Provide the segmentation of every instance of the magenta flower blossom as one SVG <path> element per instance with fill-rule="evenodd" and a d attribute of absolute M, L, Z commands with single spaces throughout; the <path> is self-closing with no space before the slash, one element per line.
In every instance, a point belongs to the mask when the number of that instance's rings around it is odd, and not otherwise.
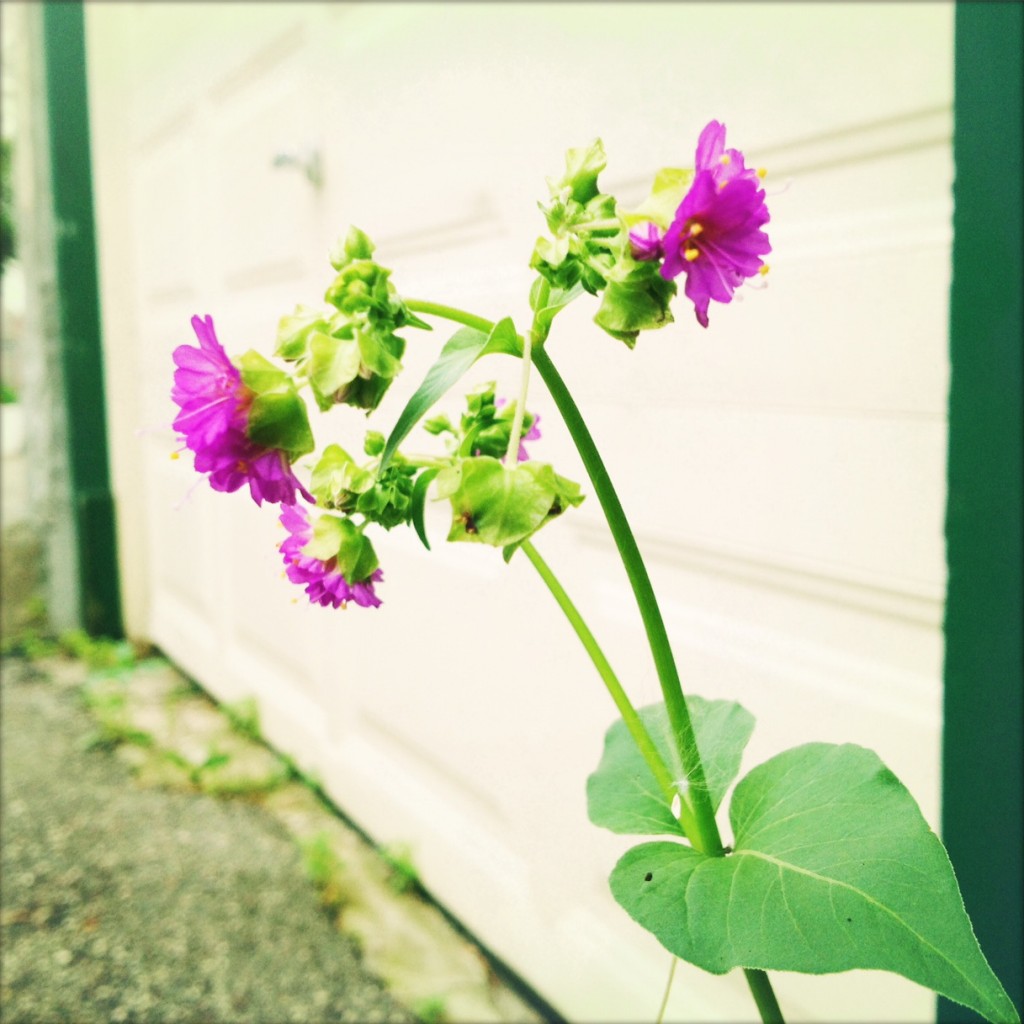
<path fill-rule="evenodd" d="M 374 584 L 383 580 L 382 570 L 377 568 L 368 579 L 349 583 L 337 567 L 335 557 L 326 561 L 302 555 L 302 550 L 313 536 L 313 526 L 306 510 L 300 505 L 289 505 L 282 508 L 280 519 L 290 536 L 278 546 L 284 558 L 287 578 L 292 582 L 303 586 L 311 602 L 320 606 L 345 607 L 350 601 L 362 607 L 379 607 L 381 603 L 374 590 Z"/>
<path fill-rule="evenodd" d="M 517 456 L 517 461 L 520 462 L 528 461 L 529 455 L 525 446 L 524 442 L 537 440 L 541 438 L 541 432 L 539 427 L 540 415 L 534 413 L 530 429 L 520 437 L 520 441 Z"/>
<path fill-rule="evenodd" d="M 200 346 L 181 345 L 172 353 L 176 368 L 171 398 L 181 409 L 173 424 L 187 448 L 193 451 L 195 470 L 208 474 L 211 486 L 217 491 L 234 492 L 247 483 L 257 506 L 264 501 L 289 505 L 296 503 L 298 491 L 311 503 L 315 500 L 294 475 L 285 452 L 256 444 L 247 437 L 246 428 L 254 393 L 243 383 L 239 370 L 231 361 L 217 339 L 212 318 L 194 316 L 191 322 Z"/>
<path fill-rule="evenodd" d="M 662 233 L 658 226 L 652 222 L 646 222 L 632 229 L 629 234 L 630 251 L 633 258 L 638 261 L 650 261 L 661 259 L 664 254 Z"/>
<path fill-rule="evenodd" d="M 289 506 L 297 502 L 296 491 L 312 504 L 316 500 L 294 475 L 285 453 L 281 450 L 259 446 L 247 439 L 241 431 L 229 430 L 213 444 L 195 453 L 194 466 L 198 472 L 210 474 L 209 481 L 214 490 L 231 493 L 248 484 L 252 498 L 259 506 L 265 501 Z"/>
<path fill-rule="evenodd" d="M 738 179 L 760 179 L 757 170 L 746 168 L 743 154 L 735 149 L 725 149 L 726 127 L 714 119 L 703 130 L 698 140 L 695 161 L 697 172 L 707 170 L 713 172 L 717 184 L 722 187 L 730 181 Z"/>
<path fill-rule="evenodd" d="M 174 350 L 173 359 L 177 366 L 171 398 L 182 408 L 172 425 L 184 436 L 186 446 L 197 453 L 213 445 L 230 430 L 244 431 L 251 394 L 241 381 L 241 375 L 217 340 L 212 319 L 194 316 L 191 322 L 199 342 L 199 349 L 183 344 Z"/>
<path fill-rule="evenodd" d="M 664 237 L 664 261 L 659 271 L 667 281 L 686 274 L 685 293 L 694 304 L 697 319 L 704 327 L 708 327 L 708 308 L 711 300 L 727 303 L 731 301 L 735 289 L 766 266 L 760 256 L 772 251 L 767 234 L 760 229 L 770 218 L 757 172 L 746 168 L 742 155 L 737 150 L 724 150 L 725 127 L 713 120 L 701 134 L 697 150 L 697 172 Z"/>
<path fill-rule="evenodd" d="M 540 415 L 526 413 L 533 416 L 529 430 L 520 436 L 517 458 L 517 462 L 529 461 L 529 454 L 523 442 L 539 440 L 542 435 L 539 427 Z M 506 405 L 508 400 L 503 397 L 498 397 L 495 401 L 495 408 L 499 409 Z M 474 455 L 482 454 L 480 449 L 475 449 Z M 505 456 L 501 455 L 501 461 L 505 462 Z"/>

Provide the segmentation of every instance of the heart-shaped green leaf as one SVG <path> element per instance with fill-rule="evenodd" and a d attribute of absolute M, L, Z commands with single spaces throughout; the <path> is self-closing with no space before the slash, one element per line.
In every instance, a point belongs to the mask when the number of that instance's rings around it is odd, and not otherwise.
<path fill-rule="evenodd" d="M 430 407 L 444 395 L 482 355 L 496 353 L 521 355 L 522 347 L 510 317 L 498 322 L 488 334 L 470 327 L 462 327 L 449 339 L 417 390 L 405 406 L 389 436 L 379 465 L 378 474 L 383 473 L 397 448 Z"/>
<path fill-rule="evenodd" d="M 662 792 L 623 721 L 619 719 L 606 731 L 604 751 L 598 769 L 587 780 L 588 813 L 592 823 L 620 834 L 684 834 L 668 800 Z M 686 700 L 704 766 L 707 785 L 713 808 L 718 808 L 729 786 L 738 773 L 742 754 L 753 730 L 755 720 L 751 713 L 735 702 L 688 696 Z M 639 708 L 638 715 L 674 778 L 681 781 L 686 778 L 671 739 L 671 725 L 663 702 Z"/>
<path fill-rule="evenodd" d="M 622 857 L 610 876 L 613 895 L 629 914 L 679 957 L 717 975 L 738 967 L 797 971 L 816 974 L 858 969 L 880 969 L 900 974 L 974 1010 L 992 1021 L 1019 1021 L 1014 1006 L 986 962 L 971 928 L 948 856 L 907 790 L 871 751 L 852 745 L 815 744 L 790 749 L 752 770 L 737 786 L 729 809 L 735 835 L 735 851 L 727 857 L 710 857 L 678 842 L 654 842 L 635 847 Z"/>

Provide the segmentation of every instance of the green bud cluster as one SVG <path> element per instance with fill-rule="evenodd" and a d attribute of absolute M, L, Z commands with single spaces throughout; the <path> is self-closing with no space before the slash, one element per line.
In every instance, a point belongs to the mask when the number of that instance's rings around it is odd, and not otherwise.
<path fill-rule="evenodd" d="M 507 403 L 499 407 L 496 399 L 495 382 L 480 385 L 466 395 L 466 409 L 456 426 L 445 415 L 425 420 L 422 427 L 430 433 L 436 435 L 449 435 L 451 449 L 461 456 L 484 455 L 499 459 L 505 455 L 508 447 L 516 409 L 516 403 Z M 526 411 L 521 432 L 525 435 L 533 424 L 536 417 Z"/>
<path fill-rule="evenodd" d="M 418 469 L 397 455 L 379 475 L 376 460 L 361 466 L 340 446 L 333 444 L 326 447 L 312 473 L 311 490 L 321 507 L 339 511 L 348 515 L 359 514 L 368 522 L 376 523 L 388 530 L 411 521 L 414 507 L 414 479 Z M 371 431 L 366 444 L 367 454 L 379 454 L 384 446 L 375 444 L 380 435 Z"/>
<path fill-rule="evenodd" d="M 406 342 L 394 332 L 407 326 L 431 329 L 407 309 L 389 280 L 390 271 L 372 260 L 373 244 L 363 232 L 353 226 L 332 252 L 329 260 L 338 274 L 326 291 L 325 298 L 333 310 L 301 306 L 279 320 L 276 355 L 296 365 L 296 375 L 308 379 L 319 408 L 324 411 L 339 403 L 370 411 L 376 408 L 400 370 Z"/>
<path fill-rule="evenodd" d="M 424 430 L 435 435 L 450 435 L 451 463 L 436 474 L 437 498 L 449 500 L 452 510 L 452 521 L 447 540 L 481 543 L 502 548 L 506 559 L 526 540 L 569 507 L 579 505 L 583 499 L 579 485 L 557 474 L 550 465 L 531 461 L 509 465 L 502 463 L 509 443 L 515 411 L 513 402 L 498 408 L 495 396 L 495 384 L 491 382 L 477 387 L 466 396 L 466 409 L 456 426 L 447 416 L 439 416 L 423 422 Z M 527 413 L 524 418 L 524 432 L 535 418 Z"/>
<path fill-rule="evenodd" d="M 607 166 L 602 140 L 596 140 L 588 147 L 568 150 L 565 171 L 560 179 L 548 179 L 551 201 L 539 204 L 552 237 L 538 237 L 530 263 L 553 288 L 565 291 L 579 284 L 592 295 L 602 294 L 602 303 L 593 321 L 607 333 L 633 347 L 639 332 L 664 326 L 673 320 L 669 305 L 677 290 L 675 283 L 662 278 L 655 262 L 635 260 L 630 252 L 628 223 L 639 219 L 622 215 L 613 196 L 598 191 L 597 176 Z"/>

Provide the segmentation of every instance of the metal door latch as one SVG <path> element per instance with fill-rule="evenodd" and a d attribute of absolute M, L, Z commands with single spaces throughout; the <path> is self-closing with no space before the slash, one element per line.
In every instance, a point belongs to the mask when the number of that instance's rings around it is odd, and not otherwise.
<path fill-rule="evenodd" d="M 284 152 L 275 155 L 272 162 L 274 168 L 294 167 L 302 172 L 315 188 L 320 188 L 323 183 L 322 162 L 319 149 L 311 148 L 303 154 Z"/>

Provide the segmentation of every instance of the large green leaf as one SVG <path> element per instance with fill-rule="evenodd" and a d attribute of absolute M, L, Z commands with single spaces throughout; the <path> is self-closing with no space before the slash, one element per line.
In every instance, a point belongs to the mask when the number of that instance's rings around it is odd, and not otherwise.
<path fill-rule="evenodd" d="M 598 769 L 587 780 L 588 813 L 592 823 L 620 834 L 684 834 L 677 818 L 673 815 L 670 801 L 662 792 L 622 719 L 618 719 L 606 732 L 604 750 Z M 686 699 L 705 770 L 706 781 L 713 806 L 716 810 L 739 769 L 742 753 L 754 727 L 754 716 L 738 703 L 690 696 Z M 685 779 L 685 773 L 671 740 L 671 728 L 664 702 L 641 707 L 637 713 L 675 780 Z"/>
<path fill-rule="evenodd" d="M 898 973 L 980 1013 L 991 1021 L 1018 1021 L 1014 1006 L 984 959 L 968 919 L 948 856 L 907 790 L 871 751 L 854 745 L 807 744 L 787 751 L 752 770 L 736 787 L 730 810 L 736 849 L 727 857 L 713 858 L 677 842 L 649 842 L 627 852 L 612 871 L 611 888 L 618 902 L 674 954 L 717 975 L 736 967 L 800 971 L 815 974 L 857 969 L 879 969 Z"/>
<path fill-rule="evenodd" d="M 377 473 L 383 473 L 400 444 L 431 406 L 443 396 L 481 356 L 494 353 L 521 355 L 522 347 L 510 317 L 498 322 L 488 334 L 469 327 L 462 327 L 449 339 L 417 390 L 409 400 L 398 419 L 388 438 Z"/>

